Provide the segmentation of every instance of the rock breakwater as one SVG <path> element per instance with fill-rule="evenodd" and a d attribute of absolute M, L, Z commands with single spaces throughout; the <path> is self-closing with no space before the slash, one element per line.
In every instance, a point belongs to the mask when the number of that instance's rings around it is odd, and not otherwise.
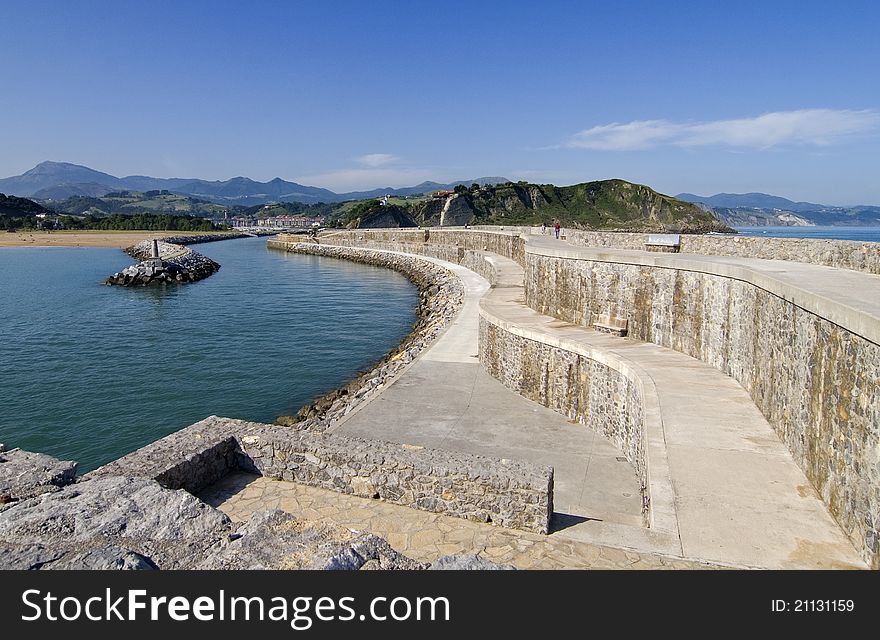
<path fill-rule="evenodd" d="M 138 286 L 194 282 L 206 278 L 219 270 L 220 265 L 209 258 L 184 246 L 163 240 L 159 241 L 144 241 L 125 249 L 125 252 L 140 262 L 110 276 L 104 283 L 111 285 Z"/>
<path fill-rule="evenodd" d="M 371 399 L 400 374 L 427 347 L 436 339 L 454 317 L 463 303 L 464 289 L 458 277 L 446 268 L 420 257 L 366 249 L 307 243 L 270 241 L 267 246 L 288 251 L 344 259 L 393 269 L 407 276 L 420 290 L 417 319 L 410 334 L 377 364 L 345 386 L 333 391 L 304 406 L 295 416 L 282 416 L 275 420 L 278 424 L 313 430 L 322 431 L 341 420 L 363 403 Z"/>
<path fill-rule="evenodd" d="M 22 489 L 29 497 L 9 504 L 0 514 L 0 570 L 44 570 L 269 569 L 324 569 L 362 570 L 373 569 L 491 569 L 508 568 L 473 556 L 443 556 L 430 564 L 414 560 L 396 551 L 382 537 L 315 521 L 303 520 L 278 510 L 257 511 L 247 522 L 233 523 L 227 515 L 182 489 L 172 490 L 151 479 L 126 475 L 76 478 L 65 472 L 62 485 L 43 482 L 44 469 L 72 465 L 38 454 L 13 449 L 21 457 L 15 473 L 31 483 Z"/>

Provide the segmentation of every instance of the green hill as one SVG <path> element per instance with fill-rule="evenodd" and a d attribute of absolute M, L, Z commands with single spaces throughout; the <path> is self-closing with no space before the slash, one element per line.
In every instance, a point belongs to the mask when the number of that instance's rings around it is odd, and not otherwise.
<path fill-rule="evenodd" d="M 128 191 L 112 192 L 100 197 L 73 196 L 62 201 L 50 203 L 52 208 L 59 213 L 74 215 L 105 215 L 119 214 L 123 215 L 152 214 L 185 215 L 204 217 L 222 218 L 229 208 L 225 206 L 190 197 L 160 190 L 146 192 Z"/>
<path fill-rule="evenodd" d="M 478 224 L 505 225 L 550 225 L 557 220 L 566 228 L 635 231 L 701 232 L 730 230 L 711 213 L 694 204 L 661 194 L 646 186 L 615 179 L 562 186 L 521 182 L 455 188 L 455 194 L 448 198 L 437 198 L 402 205 L 415 223 L 424 226 Z M 343 225 L 358 226 L 360 221 L 372 218 L 381 205 L 376 200 L 359 203 L 340 216 Z"/>
<path fill-rule="evenodd" d="M 15 217 L 35 216 L 36 214 L 49 213 L 47 209 L 41 205 L 29 199 L 15 196 L 10 196 L 0 193 L 0 215 Z"/>
<path fill-rule="evenodd" d="M 680 231 L 697 232 L 727 229 L 714 216 L 695 205 L 659 193 L 648 187 L 617 179 L 576 184 L 569 186 L 541 185 L 521 182 L 470 189 L 464 196 L 475 210 L 475 222 L 487 224 L 551 224 L 558 219 L 563 226 L 572 228 L 638 231 Z"/>
<path fill-rule="evenodd" d="M 10 196 L 0 193 L 0 229 L 15 229 L 24 227 L 31 228 L 36 227 L 38 223 L 37 215 L 52 213 L 41 205 L 29 199 L 14 196 Z"/>

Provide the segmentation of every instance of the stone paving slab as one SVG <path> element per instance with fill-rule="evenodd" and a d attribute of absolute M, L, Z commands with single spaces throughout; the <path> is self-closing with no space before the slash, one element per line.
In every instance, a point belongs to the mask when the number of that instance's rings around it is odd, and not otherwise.
<path fill-rule="evenodd" d="M 243 473 L 234 473 L 199 494 L 201 499 L 224 512 L 235 522 L 245 521 L 255 512 L 278 508 L 300 518 L 372 533 L 385 538 L 396 551 L 419 561 L 430 562 L 449 554 L 472 553 L 501 564 L 510 564 L 521 569 L 718 569 L 724 566 L 576 541 L 557 534 L 546 536 L 484 524 L 417 510 L 402 506 Z"/>

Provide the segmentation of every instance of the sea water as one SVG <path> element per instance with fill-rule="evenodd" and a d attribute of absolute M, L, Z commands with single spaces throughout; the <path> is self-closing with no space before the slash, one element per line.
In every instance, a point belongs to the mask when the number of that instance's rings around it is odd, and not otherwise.
<path fill-rule="evenodd" d="M 265 237 L 200 244 L 194 248 L 222 264 L 219 272 L 198 283 L 151 288 L 122 288 L 102 285 L 102 279 L 133 262 L 120 249 L 39 247 L 0 248 L 0 443 L 78 461 L 85 472 L 212 414 L 270 423 L 276 416 L 295 413 L 304 403 L 345 383 L 401 341 L 414 323 L 419 291 L 403 276 L 391 270 L 336 259 L 292 254 L 267 249 Z"/>

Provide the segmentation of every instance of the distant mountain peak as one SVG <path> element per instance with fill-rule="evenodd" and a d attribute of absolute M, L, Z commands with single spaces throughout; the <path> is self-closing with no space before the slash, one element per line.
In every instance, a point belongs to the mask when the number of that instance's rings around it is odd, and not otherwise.
<path fill-rule="evenodd" d="M 236 176 L 227 180 L 204 180 L 193 178 L 160 178 L 138 175 L 121 178 L 73 163 L 54 161 L 44 161 L 19 176 L 0 179 L 0 192 L 25 197 L 37 196 L 55 200 L 77 195 L 98 196 L 118 190 L 144 191 L 163 190 L 204 199 L 220 204 L 249 206 L 279 200 L 305 203 L 330 202 L 376 197 L 386 194 L 403 196 L 418 195 L 433 190 L 451 188 L 458 184 L 469 185 L 474 182 L 482 184 L 506 182 L 504 178 L 479 178 L 445 184 L 428 181 L 414 187 L 394 188 L 386 187 L 363 192 L 336 193 L 327 189 L 290 182 L 278 177 L 264 183 L 244 176 Z"/>

